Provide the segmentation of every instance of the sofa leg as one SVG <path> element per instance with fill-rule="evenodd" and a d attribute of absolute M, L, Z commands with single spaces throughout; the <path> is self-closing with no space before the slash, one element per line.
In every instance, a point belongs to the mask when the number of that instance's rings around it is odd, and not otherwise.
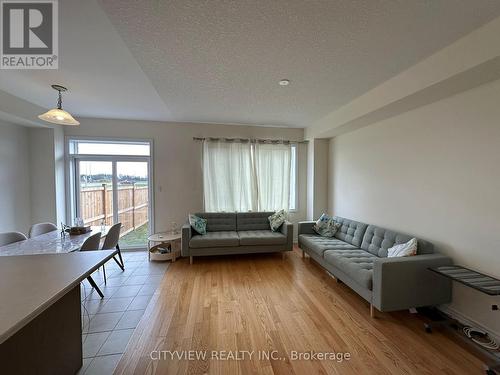
<path fill-rule="evenodd" d="M 284 250 L 282 253 L 282 260 L 285 260 L 286 258 L 286 253 Z"/>
<path fill-rule="evenodd" d="M 305 252 L 306 251 L 302 250 L 302 258 L 305 258 Z"/>
<path fill-rule="evenodd" d="M 374 306 L 372 305 L 374 304 L 370 304 L 370 316 L 371 318 L 375 318 L 375 313 L 376 311 Z"/>
<path fill-rule="evenodd" d="M 193 256 L 190 256 L 189 259 L 190 264 L 193 264 Z"/>

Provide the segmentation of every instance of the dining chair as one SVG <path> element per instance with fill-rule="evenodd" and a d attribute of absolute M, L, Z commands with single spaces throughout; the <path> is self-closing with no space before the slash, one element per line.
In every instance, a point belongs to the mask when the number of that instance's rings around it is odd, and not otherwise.
<path fill-rule="evenodd" d="M 99 250 L 100 247 L 101 233 L 99 232 L 87 238 L 81 246 L 79 251 L 92 251 Z"/>
<path fill-rule="evenodd" d="M 99 232 L 87 238 L 81 246 L 79 251 L 94 251 L 99 250 L 101 237 L 101 233 Z M 90 274 L 87 278 L 87 279 L 90 284 L 96 291 L 100 296 L 101 298 L 105 298 L 102 292 L 97 285 L 91 276 Z"/>
<path fill-rule="evenodd" d="M 2 246 L 21 241 L 26 240 L 27 240 L 27 238 L 23 233 L 19 232 L 3 232 L 5 233 L 0 233 L 0 246 Z"/>
<path fill-rule="evenodd" d="M 113 255 L 113 259 L 124 272 L 124 265 L 120 249 L 118 242 L 119 242 L 121 228 L 122 224 L 118 223 L 111 227 L 106 235 L 102 248 L 102 250 L 111 250 L 116 249 L 118 252 L 119 262 Z M 105 265 L 103 264 L 104 281 L 107 282 L 106 277 Z"/>
<path fill-rule="evenodd" d="M 56 225 L 52 223 L 48 222 L 43 222 L 45 223 L 38 223 L 31 226 L 29 233 L 29 238 L 33 238 L 33 237 L 47 233 L 58 229 Z"/>
<path fill-rule="evenodd" d="M 121 251 L 119 245 L 119 241 L 122 224 L 118 223 L 111 227 L 106 235 L 102 248 L 102 250 L 111 250 L 116 249 L 118 252 L 119 262 L 114 256 L 113 258 L 118 265 L 119 265 L 122 270 L 124 270 L 124 263 L 122 258 Z"/>

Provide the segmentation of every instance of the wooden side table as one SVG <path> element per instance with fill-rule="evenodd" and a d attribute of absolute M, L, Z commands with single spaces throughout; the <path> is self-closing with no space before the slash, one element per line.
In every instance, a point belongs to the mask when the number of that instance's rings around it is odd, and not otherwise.
<path fill-rule="evenodd" d="M 162 261 L 172 260 L 173 263 L 180 254 L 180 247 L 181 233 L 163 232 L 165 233 L 157 233 L 152 235 L 148 237 L 148 256 L 149 260 Z M 170 251 L 165 253 L 160 253 L 160 248 L 170 248 Z"/>

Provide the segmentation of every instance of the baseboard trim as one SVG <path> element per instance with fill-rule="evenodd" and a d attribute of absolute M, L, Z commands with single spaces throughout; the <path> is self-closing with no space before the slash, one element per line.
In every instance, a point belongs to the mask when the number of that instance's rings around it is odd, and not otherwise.
<path fill-rule="evenodd" d="M 480 329 L 488 333 L 488 335 L 492 337 L 495 341 L 500 342 L 500 333 L 493 331 L 485 326 L 466 315 L 455 309 L 450 306 L 442 305 L 437 307 L 440 311 L 457 320 L 461 323 L 472 327 Z"/>

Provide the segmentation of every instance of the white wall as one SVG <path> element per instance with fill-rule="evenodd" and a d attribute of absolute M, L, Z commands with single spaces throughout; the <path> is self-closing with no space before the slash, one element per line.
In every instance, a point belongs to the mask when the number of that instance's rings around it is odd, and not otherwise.
<path fill-rule="evenodd" d="M 307 220 L 314 220 L 314 173 L 315 169 L 314 160 L 314 140 L 311 140 L 307 146 L 307 173 L 306 177 L 307 181 L 306 185 L 307 187 L 307 191 L 306 216 Z"/>
<path fill-rule="evenodd" d="M 500 278 L 500 267 L 500 81 L 494 82 L 350 133 L 333 138 L 330 143 L 329 192 L 330 209 L 341 216 L 409 233 L 433 242 L 439 251 L 451 256 L 458 263 Z M 460 285 L 455 285 L 452 310 L 484 326 L 500 337 L 500 313 L 491 309 L 491 304 L 498 304 L 498 298 L 490 298 Z"/>
<path fill-rule="evenodd" d="M 329 143 L 327 139 L 314 139 L 314 166 L 315 170 L 314 175 L 314 198 L 313 219 L 317 219 L 320 215 L 328 210 L 328 161 Z"/>
<path fill-rule="evenodd" d="M 29 141 L 28 130 L 23 127 L 0 122 L 0 232 L 7 231 L 16 231 L 27 232 L 31 222 L 30 198 L 29 147 Z"/>
<path fill-rule="evenodd" d="M 62 128 L 42 128 L 28 127 L 0 122 L 0 179 L 2 186 L 0 190 L 0 232 L 14 230 L 28 233 L 30 227 L 33 223 L 48 221 L 58 223 L 65 220 L 64 171 L 64 137 Z"/>
<path fill-rule="evenodd" d="M 201 143 L 194 141 L 192 137 L 226 137 L 265 138 L 299 140 L 303 140 L 303 129 L 273 128 L 245 126 L 236 126 L 209 124 L 168 123 L 152 122 L 94 119 L 80 119 L 82 124 L 78 127 L 65 127 L 65 136 L 80 136 L 143 139 L 150 139 L 154 140 L 155 231 L 168 230 L 172 221 L 180 225 L 186 221 L 188 213 L 203 210 L 203 193 L 201 165 Z M 291 219 L 295 221 L 306 219 L 306 177 L 307 149 L 306 145 L 300 144 L 298 151 L 299 164 L 298 177 L 299 184 L 298 189 L 298 211 L 291 214 Z"/>
<path fill-rule="evenodd" d="M 308 159 L 307 170 L 307 220 L 315 220 L 328 211 L 328 161 L 329 143 L 328 139 L 313 139 L 309 141 L 307 155 Z"/>
<path fill-rule="evenodd" d="M 30 172 L 31 216 L 32 223 L 47 222 L 57 223 L 56 192 L 55 185 L 54 130 L 49 128 L 28 128 L 30 151 L 29 149 L 30 158 Z"/>
<path fill-rule="evenodd" d="M 56 208 L 56 221 L 57 225 L 62 222 L 66 222 L 66 193 L 65 186 L 66 182 L 65 175 L 65 145 L 64 128 L 59 126 L 54 128 L 54 152 L 55 182 L 55 192 L 56 202 L 55 200 Z"/>

